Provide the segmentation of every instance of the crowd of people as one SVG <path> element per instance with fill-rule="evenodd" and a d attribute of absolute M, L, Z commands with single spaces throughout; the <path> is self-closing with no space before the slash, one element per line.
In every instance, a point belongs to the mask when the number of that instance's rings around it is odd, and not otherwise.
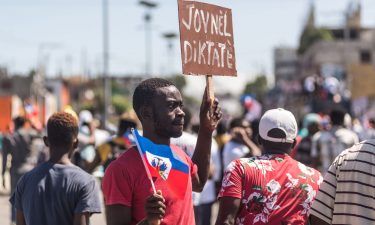
<path fill-rule="evenodd" d="M 134 224 L 184 224 L 188 225 L 267 224 L 299 225 L 308 224 L 372 224 L 375 220 L 375 211 L 372 205 L 375 182 L 375 140 L 375 119 L 369 119 L 365 126 L 360 126 L 341 106 L 333 107 L 329 115 L 308 113 L 299 124 L 290 110 L 280 108 L 268 110 L 259 118 L 234 117 L 223 121 L 223 114 L 218 99 L 212 99 L 204 92 L 199 114 L 199 124 L 193 127 L 191 123 L 192 112 L 183 105 L 182 95 L 173 83 L 163 79 L 153 78 L 142 81 L 133 93 L 133 112 L 128 112 L 120 117 L 116 134 L 99 129 L 99 124 L 88 110 L 81 111 L 78 115 L 70 109 L 53 114 L 48 120 L 45 131 L 37 130 L 23 117 L 14 118 L 14 130 L 2 136 L 2 181 L 5 188 L 4 176 L 11 156 L 10 166 L 11 220 L 13 224 L 88 224 L 92 213 L 105 213 L 107 225 Z M 178 196 L 171 191 L 166 176 L 152 176 L 151 183 L 138 149 L 137 141 L 131 132 L 132 128 L 139 128 L 145 138 L 158 145 L 170 146 L 173 159 L 177 161 L 180 169 L 185 168 L 188 174 L 183 196 Z M 100 190 L 102 191 L 105 209 L 101 208 Z M 218 212 L 213 214 L 214 203 L 218 203 Z M 170 169 L 176 169 L 174 163 Z"/>

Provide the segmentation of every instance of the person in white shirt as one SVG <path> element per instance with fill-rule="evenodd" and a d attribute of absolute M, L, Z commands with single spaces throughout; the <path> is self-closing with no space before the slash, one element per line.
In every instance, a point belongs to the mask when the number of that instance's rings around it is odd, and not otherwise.
<path fill-rule="evenodd" d="M 252 134 L 252 130 L 248 121 L 243 118 L 234 118 L 230 123 L 230 132 L 232 136 L 230 141 L 224 145 L 223 154 L 223 161 L 224 169 L 229 165 L 231 161 L 244 157 L 257 156 L 261 155 L 261 151 L 255 143 L 251 139 Z"/>
<path fill-rule="evenodd" d="M 217 197 L 216 192 L 215 182 L 220 181 L 221 175 L 221 161 L 217 143 L 213 138 L 211 148 L 211 163 L 210 168 L 209 177 L 201 193 L 193 192 L 193 201 L 196 225 L 211 225 L 211 218 L 212 206 L 215 202 Z M 184 130 L 182 135 L 178 138 L 172 138 L 170 143 L 178 146 L 188 154 L 191 158 L 194 152 L 197 139 L 197 135 L 191 131 L 191 126 L 190 122 L 191 118 L 191 114 L 185 107 L 184 111 L 185 113 Z"/>
<path fill-rule="evenodd" d="M 324 174 L 328 171 L 329 167 L 335 158 L 344 150 L 350 147 L 359 142 L 357 134 L 352 131 L 344 126 L 344 120 L 346 112 L 342 107 L 336 107 L 332 109 L 330 115 L 330 119 L 332 124 L 331 128 L 327 130 L 323 130 L 315 134 L 312 139 L 312 145 L 311 154 L 313 161 L 313 167 L 317 169 L 323 174 Z"/>

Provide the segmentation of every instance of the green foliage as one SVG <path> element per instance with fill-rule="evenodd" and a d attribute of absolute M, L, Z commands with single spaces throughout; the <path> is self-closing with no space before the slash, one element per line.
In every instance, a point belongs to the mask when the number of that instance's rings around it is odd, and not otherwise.
<path fill-rule="evenodd" d="M 328 41 L 333 40 L 333 36 L 330 30 L 326 29 L 327 28 L 323 28 L 307 27 L 303 32 L 300 39 L 300 45 L 298 49 L 298 54 L 302 54 L 310 47 L 315 43 L 321 40 L 325 40 Z"/>
<path fill-rule="evenodd" d="M 128 111 L 132 108 L 131 102 L 130 102 L 128 98 L 127 98 L 122 95 L 121 95 L 115 94 L 117 95 L 113 95 L 112 100 L 112 104 L 115 111 L 117 115 L 121 115 L 123 112 Z"/>
<path fill-rule="evenodd" d="M 256 79 L 252 82 L 247 83 L 243 92 L 245 94 L 253 94 L 257 97 L 255 98 L 261 102 L 262 102 L 268 90 L 267 83 L 267 79 L 265 75 L 258 75 Z"/>
<path fill-rule="evenodd" d="M 182 92 L 187 83 L 185 77 L 182 75 L 177 75 L 173 76 L 166 79 L 174 83 L 178 89 Z"/>
<path fill-rule="evenodd" d="M 29 71 L 28 76 L 29 78 L 33 78 L 36 74 L 36 71 L 37 70 L 33 69 Z"/>
<path fill-rule="evenodd" d="M 112 79 L 111 84 L 112 95 L 117 95 L 130 96 L 133 94 L 131 93 L 130 93 L 129 89 L 125 88 L 124 87 L 121 83 L 117 83 L 114 79 L 113 81 Z"/>

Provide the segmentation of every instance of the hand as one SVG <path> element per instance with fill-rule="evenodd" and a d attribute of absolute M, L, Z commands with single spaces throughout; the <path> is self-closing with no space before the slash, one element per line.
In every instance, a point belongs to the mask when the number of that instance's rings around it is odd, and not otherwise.
<path fill-rule="evenodd" d="M 146 210 L 148 224 L 153 225 L 159 225 L 160 223 L 160 219 L 162 219 L 165 214 L 165 211 L 166 207 L 164 203 L 165 203 L 165 201 L 160 190 L 158 190 L 157 193 L 150 196 L 146 199 L 145 208 L 145 212 Z"/>
<path fill-rule="evenodd" d="M 231 134 L 234 139 L 242 143 L 246 143 L 247 141 L 251 140 L 250 137 L 244 128 L 240 127 L 236 127 L 232 129 Z"/>
<path fill-rule="evenodd" d="M 216 97 L 212 102 L 211 100 L 207 94 L 207 87 L 204 92 L 204 93 L 200 109 L 200 127 L 206 129 L 211 133 L 216 129 L 218 124 L 222 117 L 222 113 L 221 108 L 219 105 L 219 101 Z"/>

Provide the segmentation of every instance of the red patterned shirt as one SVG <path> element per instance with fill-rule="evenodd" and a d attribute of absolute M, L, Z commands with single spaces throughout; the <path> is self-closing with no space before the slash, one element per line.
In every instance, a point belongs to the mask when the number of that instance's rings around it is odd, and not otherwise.
<path fill-rule="evenodd" d="M 318 190 L 320 184 L 323 180 L 319 172 L 293 159 L 288 154 L 274 154 L 248 158 L 244 158 L 233 161 L 228 166 L 224 175 L 222 186 L 219 197 L 232 197 L 241 199 L 241 204 L 236 219 L 235 224 L 240 225 L 257 224 L 280 225 L 304 225 L 308 217 L 310 208 Z"/>

